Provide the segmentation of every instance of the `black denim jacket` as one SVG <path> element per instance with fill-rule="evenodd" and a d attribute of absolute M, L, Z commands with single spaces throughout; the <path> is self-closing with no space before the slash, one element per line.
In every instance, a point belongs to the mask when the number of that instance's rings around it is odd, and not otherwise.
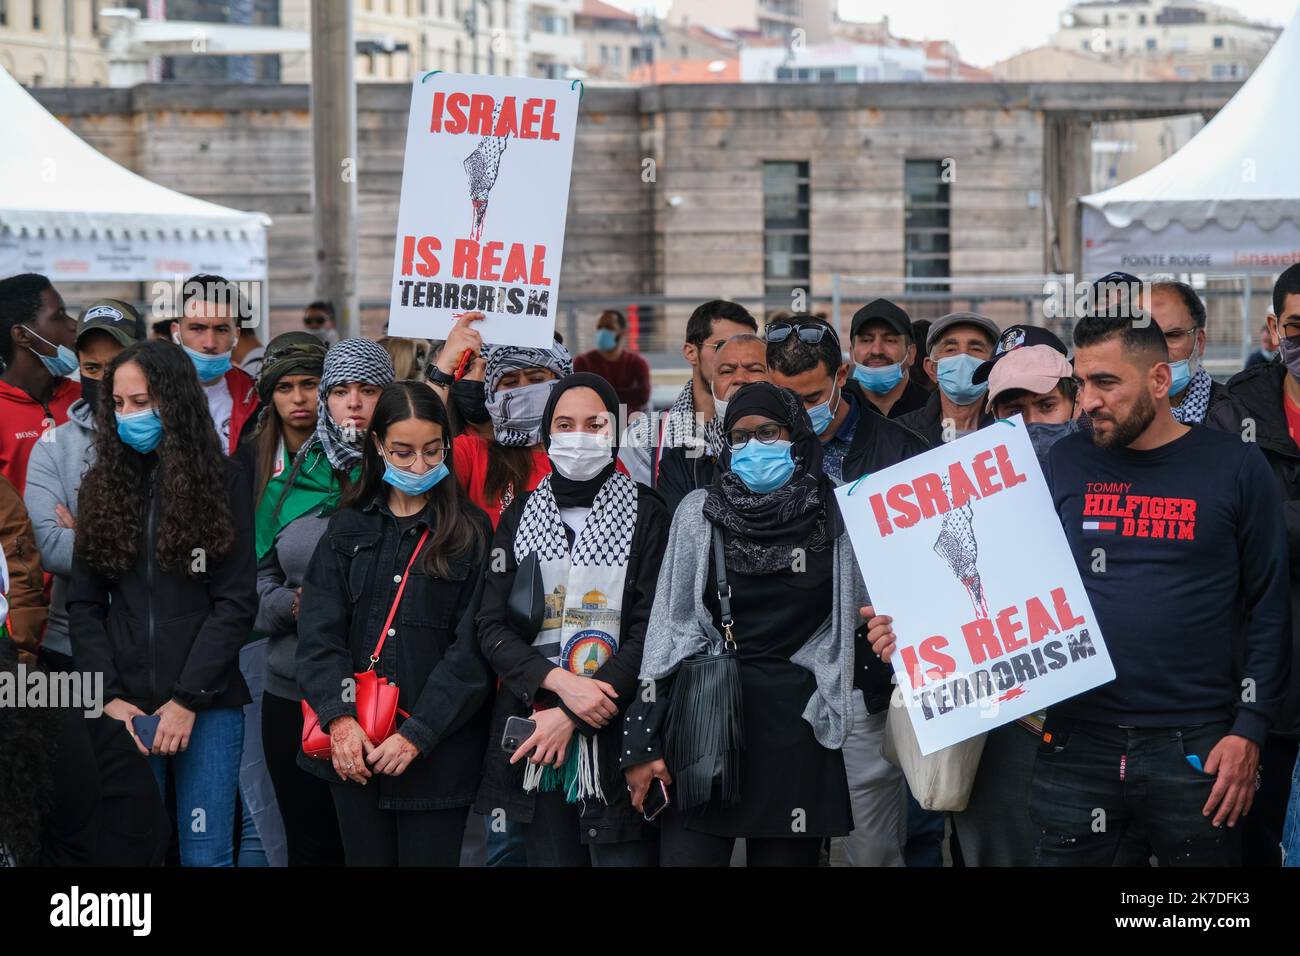
<path fill-rule="evenodd" d="M 398 719 L 398 731 L 420 749 L 420 755 L 400 777 L 377 776 L 367 786 L 380 785 L 381 808 L 405 810 L 440 809 L 470 805 L 479 782 L 494 680 L 478 648 L 474 626 L 489 556 L 491 525 L 483 512 L 466 503 L 482 532 L 480 553 L 456 558 L 447 577 L 428 576 L 416 560 L 375 670 L 399 687 L 399 706 L 411 716 Z M 298 623 L 297 663 L 299 682 L 324 727 L 341 716 L 356 716 L 355 704 L 342 693 L 356 672 L 366 671 L 411 553 L 429 521 L 428 511 L 403 532 L 381 494 L 364 507 L 343 509 L 334 515 L 311 560 L 303 584 Z M 299 755 L 299 765 L 327 781 L 341 783 L 330 762 Z"/>

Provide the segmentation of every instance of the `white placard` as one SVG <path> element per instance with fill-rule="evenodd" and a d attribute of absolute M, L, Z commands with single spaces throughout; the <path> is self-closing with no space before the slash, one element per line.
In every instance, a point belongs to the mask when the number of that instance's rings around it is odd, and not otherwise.
<path fill-rule="evenodd" d="M 1037 711 L 1115 678 L 1113 666 L 1025 427 L 1017 415 L 835 490 L 876 613 L 891 615 L 897 644 L 892 663 L 923 754 L 928 754 Z"/>
<path fill-rule="evenodd" d="M 407 337 L 444 339 L 458 316 L 468 311 L 482 311 L 487 318 L 475 326 L 487 343 L 547 347 L 553 341 L 570 178 L 580 92 L 567 81 L 436 73 L 414 83 L 410 110 L 392 280 L 389 334 Z"/>

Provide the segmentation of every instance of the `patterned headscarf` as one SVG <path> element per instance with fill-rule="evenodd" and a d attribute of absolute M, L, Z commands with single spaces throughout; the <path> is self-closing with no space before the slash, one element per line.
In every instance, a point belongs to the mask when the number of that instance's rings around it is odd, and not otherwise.
<path fill-rule="evenodd" d="M 395 380 L 395 372 L 391 358 L 383 348 L 372 340 L 361 338 L 347 338 L 330 347 L 326 353 L 319 391 L 316 431 L 313 440 L 305 444 L 298 454 L 301 458 L 317 441 L 322 445 L 332 467 L 339 471 L 347 471 L 361 460 L 362 436 L 355 434 L 350 442 L 343 428 L 332 419 L 328 409 L 328 394 L 332 388 L 343 383 L 356 382 L 382 387 Z"/>
<path fill-rule="evenodd" d="M 538 444 L 541 440 L 541 428 L 544 409 L 554 382 L 540 383 L 536 386 L 526 386 L 498 393 L 496 389 L 502 377 L 511 372 L 532 368 L 545 368 L 551 370 L 559 380 L 572 374 L 573 366 L 570 354 L 563 344 L 557 342 L 549 349 L 513 346 L 495 346 L 484 349 L 486 406 L 492 421 L 496 440 L 505 446 L 526 447 Z"/>

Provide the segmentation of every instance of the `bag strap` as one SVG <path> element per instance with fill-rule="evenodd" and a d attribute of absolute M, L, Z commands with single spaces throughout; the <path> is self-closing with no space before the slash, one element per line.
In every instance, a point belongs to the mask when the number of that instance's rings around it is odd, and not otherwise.
<path fill-rule="evenodd" d="M 415 547 L 404 571 L 397 591 L 380 634 L 379 639 L 370 659 L 370 665 L 366 671 L 373 670 L 379 660 L 382 649 L 390 630 L 391 624 L 401 600 L 410 571 L 423 546 L 429 535 L 429 530 L 427 526 Z"/>
<path fill-rule="evenodd" d="M 724 546 L 721 529 L 716 525 L 712 525 L 712 543 L 717 593 L 720 611 L 720 619 L 723 627 L 725 648 L 730 651 L 736 651 L 736 644 L 732 632 L 734 620 L 731 609 L 732 592 L 726 574 Z"/>

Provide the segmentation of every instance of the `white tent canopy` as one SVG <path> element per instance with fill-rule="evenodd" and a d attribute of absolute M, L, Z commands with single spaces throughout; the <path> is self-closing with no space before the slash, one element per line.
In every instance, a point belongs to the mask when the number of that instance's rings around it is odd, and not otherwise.
<path fill-rule="evenodd" d="M 1300 259 L 1300 179 L 1295 162 L 1300 150 L 1300 18 L 1298 13 L 1247 82 L 1196 136 L 1166 160 L 1138 177 L 1100 193 L 1082 197 L 1083 263 L 1087 275 L 1117 270 L 1132 272 L 1186 272 L 1275 273 Z"/>
<path fill-rule="evenodd" d="M 216 273 L 232 280 L 266 280 L 266 231 L 270 217 L 227 208 L 171 190 L 129 171 L 91 147 L 46 110 L 4 70 L 0 68 L 0 114 L 6 118 L 7 133 L 0 141 L 0 276 L 24 272 L 40 272 L 55 281 L 137 281 L 180 278 L 197 273 Z"/>

